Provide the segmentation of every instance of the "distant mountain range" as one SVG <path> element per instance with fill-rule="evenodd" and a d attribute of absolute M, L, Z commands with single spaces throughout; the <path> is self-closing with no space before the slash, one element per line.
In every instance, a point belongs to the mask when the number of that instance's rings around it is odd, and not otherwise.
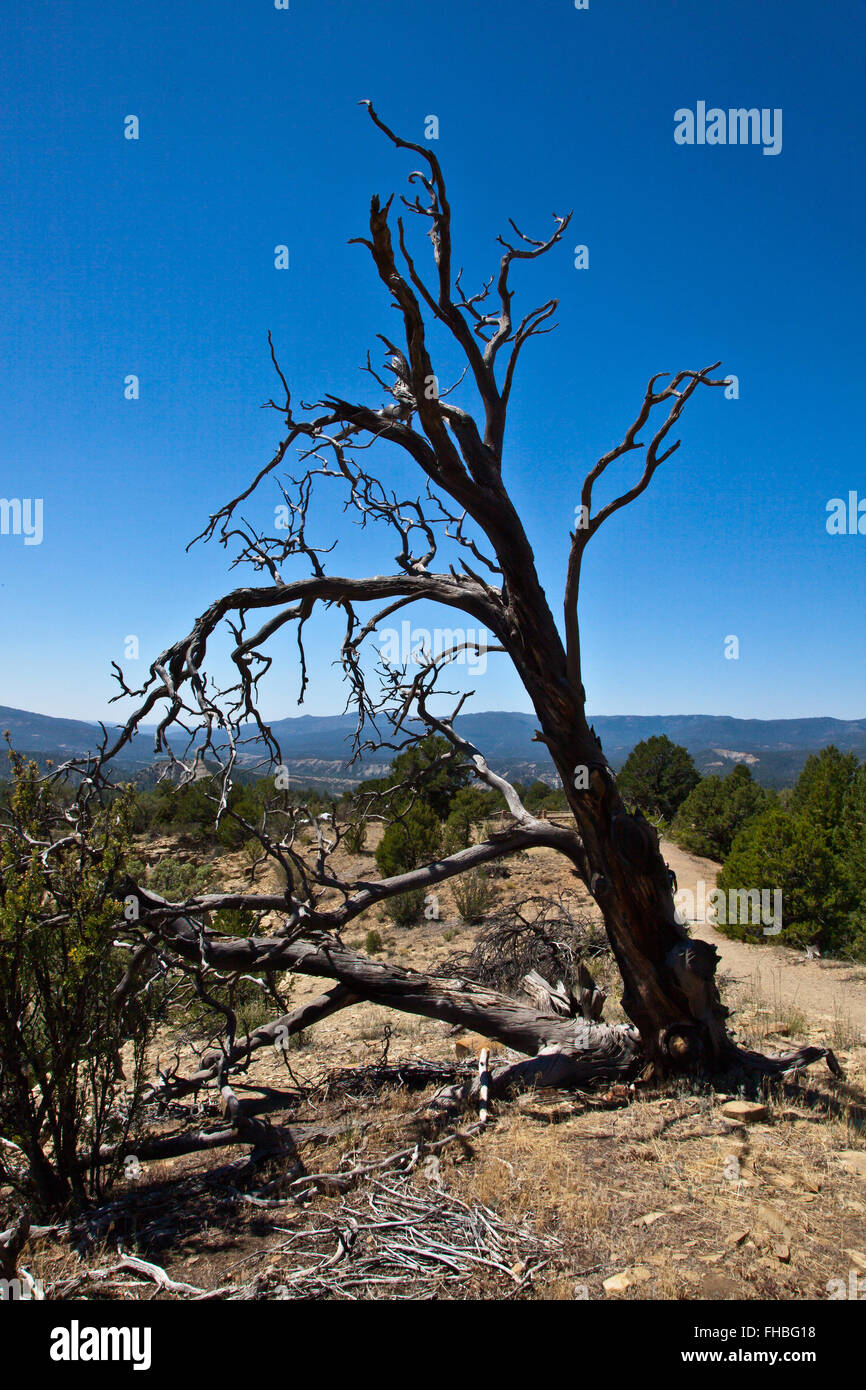
<path fill-rule="evenodd" d="M 821 717 L 777 720 L 754 720 L 696 715 L 598 715 L 591 720 L 611 764 L 619 768 L 637 743 L 653 735 L 666 735 L 689 750 L 702 773 L 725 772 L 742 760 L 749 764 L 757 780 L 768 786 L 792 785 L 809 753 L 831 744 L 866 759 L 866 719 L 849 721 Z M 391 758 L 387 749 L 347 768 L 355 715 L 305 716 L 274 721 L 271 726 L 292 779 L 306 785 L 330 786 L 337 789 L 383 774 Z M 493 711 L 461 716 L 457 729 L 482 751 L 494 769 L 522 783 L 536 779 L 557 780 L 544 744 L 532 742 L 538 722 L 533 714 Z M 0 730 L 9 730 L 14 748 L 39 759 L 60 761 L 93 749 L 100 739 L 97 724 L 47 716 L 0 706 Z M 118 766 L 141 773 L 155 765 L 151 725 L 117 758 Z M 173 735 L 172 746 L 179 750 L 186 740 Z M 249 764 L 256 754 L 248 752 Z"/>

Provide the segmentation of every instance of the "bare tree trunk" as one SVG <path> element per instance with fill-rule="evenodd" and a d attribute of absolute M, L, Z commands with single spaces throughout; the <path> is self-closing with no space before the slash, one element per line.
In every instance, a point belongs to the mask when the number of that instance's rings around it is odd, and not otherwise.
<path fill-rule="evenodd" d="M 677 921 L 667 873 L 654 827 L 639 813 L 631 816 L 625 807 L 599 741 L 585 718 L 583 686 L 567 673 L 566 657 L 541 588 L 530 584 L 535 572 L 529 554 L 513 579 L 528 610 L 517 619 L 521 633 L 533 633 L 533 642 L 510 647 L 542 725 L 536 737 L 547 745 L 577 824 L 579 846 L 571 856 L 578 874 L 599 906 L 623 982 L 622 1007 L 640 1032 L 647 1055 L 658 1073 L 692 1067 L 701 1061 L 721 1070 L 736 1052 L 723 1023 L 728 1013 L 719 998 L 714 978 L 718 955 L 710 944 L 691 940 L 682 924 Z"/>
<path fill-rule="evenodd" d="M 588 730 L 571 745 L 578 752 L 573 761 L 554 748 L 554 758 L 578 825 L 589 872 L 588 886 L 603 914 L 607 934 L 624 982 L 623 1007 L 640 1032 L 649 1055 L 660 1070 L 677 1069 L 703 1061 L 719 1069 L 730 1059 L 733 1049 L 724 1024 L 728 1011 L 720 1001 L 714 978 L 718 956 L 714 946 L 692 939 L 678 921 L 656 830 L 642 815 L 628 814 L 596 740 Z M 589 788 L 584 792 L 575 788 L 575 768 L 588 769 Z"/>

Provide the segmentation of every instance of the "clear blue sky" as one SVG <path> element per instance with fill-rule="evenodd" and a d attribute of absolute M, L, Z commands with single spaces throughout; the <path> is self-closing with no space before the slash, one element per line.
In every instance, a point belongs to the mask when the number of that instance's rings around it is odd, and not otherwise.
<path fill-rule="evenodd" d="M 456 257 L 472 286 L 493 269 L 508 215 L 534 236 L 549 229 L 551 211 L 575 210 L 568 242 L 536 267 L 517 267 L 518 308 L 560 294 L 559 331 L 529 346 L 512 404 L 506 469 L 557 612 L 579 482 L 595 458 L 623 436 L 652 372 L 722 362 L 740 381 L 738 401 L 706 391 L 681 420 L 682 447 L 639 501 L 610 522 L 588 549 L 582 609 L 589 708 L 604 713 L 703 712 L 747 716 L 866 715 L 866 535 L 827 535 L 827 500 L 866 490 L 863 438 L 863 4 L 738 0 L 710 7 L 704 0 L 594 0 L 581 12 L 569 0 L 295 1 L 282 12 L 270 0 L 31 3 L 7 11 L 0 54 L 3 272 L 0 294 L 0 497 L 44 499 L 43 544 L 0 534 L 0 703 L 79 719 L 104 717 L 127 634 L 140 638 L 138 673 L 222 590 L 244 580 L 217 546 L 183 548 L 204 522 L 270 455 L 281 421 L 258 406 L 276 389 L 265 340 L 270 328 L 297 400 L 365 388 L 357 369 L 377 333 L 399 329 L 364 249 L 346 242 L 364 231 L 371 193 L 403 192 L 414 158 L 394 151 L 355 103 L 366 97 L 407 137 L 422 141 L 425 116 L 435 113 L 455 217 Z M 674 110 L 707 106 L 783 109 L 783 151 L 674 144 Z M 341 625 L 328 617 L 307 640 L 314 685 L 300 711 L 292 642 L 266 692 L 266 714 L 335 713 L 343 704 L 332 642 Z M 345 527 L 336 505 L 318 515 L 317 542 L 347 536 L 328 564 L 336 572 L 390 571 L 394 549 Z M 528 709 L 517 679 L 492 659 L 470 707 Z M 290 270 L 274 269 L 273 247 L 290 246 Z M 124 377 L 140 376 L 140 400 L 124 400 Z M 590 247 L 589 270 L 572 267 L 576 243 Z M 126 115 L 140 117 L 140 140 L 123 139 Z M 724 659 L 729 634 L 740 637 L 740 660 Z M 626 483 L 635 465 L 623 463 L 613 482 Z M 260 517 L 280 499 L 265 492 Z"/>

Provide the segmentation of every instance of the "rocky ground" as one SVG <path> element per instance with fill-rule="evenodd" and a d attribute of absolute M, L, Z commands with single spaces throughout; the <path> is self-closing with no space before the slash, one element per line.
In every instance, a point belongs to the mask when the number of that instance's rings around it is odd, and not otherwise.
<path fill-rule="evenodd" d="M 118 1187 L 115 1208 L 82 1230 L 41 1237 L 30 1247 L 28 1268 L 53 1297 L 264 1297 L 696 1299 L 740 1298 L 823 1299 L 866 1272 L 866 971 L 770 946 L 734 943 L 701 923 L 694 930 L 720 947 L 722 988 L 739 1038 L 770 1050 L 817 1038 L 833 1045 L 846 1073 L 838 1082 L 820 1065 L 799 1080 L 762 1096 L 721 1095 L 689 1082 L 663 1092 L 617 1087 L 603 1096 L 539 1093 L 497 1108 L 487 1126 L 468 1114 L 459 1133 L 432 1124 L 427 1106 L 436 1086 L 414 1089 L 406 1080 L 381 1087 L 370 1069 L 415 1058 L 471 1068 L 478 1040 L 455 1037 L 445 1025 L 361 1003 L 320 1023 L 289 1054 L 259 1053 L 237 1095 L 260 1098 L 270 1087 L 287 1089 L 285 1104 L 267 1117 L 295 1139 L 295 1156 L 249 1168 L 247 1148 L 236 1147 L 147 1164 Z M 346 940 L 362 949 L 371 928 L 382 937 L 382 954 L 403 965 L 430 969 L 453 952 L 470 948 L 478 929 L 462 923 L 447 884 L 439 891 L 439 918 L 409 929 L 393 926 L 379 909 L 354 925 Z M 590 913 L 593 905 L 567 866 L 551 851 L 537 850 L 511 863 L 509 878 L 497 882 L 497 907 L 531 893 L 563 893 L 577 911 Z M 714 879 L 717 866 L 664 845 L 682 887 Z M 162 1132 L 220 1125 L 211 1096 L 199 1115 L 183 1107 L 159 1121 Z M 216 867 L 225 887 L 244 881 L 241 855 L 225 855 Z M 376 872 L 369 851 L 339 866 L 360 878 Z M 290 984 L 293 1004 L 321 991 L 321 983 L 303 977 Z M 149 846 L 149 853 L 195 854 L 193 850 L 165 842 Z M 162 1060 L 178 1040 L 162 1037 Z M 603 983 L 615 986 L 614 972 L 602 966 Z M 621 1016 L 612 997 L 605 1016 Z"/>

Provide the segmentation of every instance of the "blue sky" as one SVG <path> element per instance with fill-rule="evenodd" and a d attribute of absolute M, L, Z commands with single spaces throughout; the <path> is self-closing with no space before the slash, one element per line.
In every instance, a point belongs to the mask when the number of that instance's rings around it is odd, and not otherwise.
<path fill-rule="evenodd" d="M 49 4 L 34 0 L 4 18 L 1 127 L 4 272 L 0 289 L 0 497 L 44 499 L 43 543 L 0 533 L 0 704 L 93 719 L 112 712 L 110 662 L 117 659 L 133 678 L 225 588 L 250 581 L 218 546 L 184 546 L 272 453 L 281 421 L 259 405 L 276 390 L 266 342 L 269 328 L 296 400 L 368 390 L 358 368 L 377 333 L 399 330 L 365 250 L 346 241 L 364 232 L 371 193 L 403 192 L 416 159 L 393 150 L 356 103 L 365 96 L 407 138 L 423 141 L 425 116 L 435 114 L 454 214 L 457 259 L 472 287 L 493 270 L 508 215 L 533 236 L 549 231 L 551 211 L 575 210 L 568 240 L 542 263 L 517 268 L 517 309 L 559 295 L 558 331 L 529 345 L 512 402 L 505 472 L 535 547 L 542 580 L 558 613 L 571 524 L 583 474 L 631 423 L 651 373 L 721 361 L 739 379 L 739 400 L 706 391 L 681 419 L 682 446 L 639 501 L 609 522 L 588 548 L 581 609 L 590 710 L 603 713 L 705 712 L 757 717 L 866 715 L 866 535 L 827 535 L 827 501 L 866 491 L 863 443 L 863 4 L 736 0 L 711 8 L 700 0 L 594 0 L 581 12 L 568 0 L 387 3 L 383 0 L 292 0 L 287 12 L 267 0 Z M 344 702 L 332 645 L 341 625 L 328 615 L 307 630 L 312 686 L 300 710 L 293 642 L 283 637 L 263 705 L 268 716 L 337 712 Z M 782 109 L 783 150 L 771 157 L 755 146 L 676 145 L 673 112 L 696 105 Z M 333 497 L 316 514 L 318 543 L 343 538 L 328 567 L 351 575 L 392 570 L 394 546 L 347 526 Z M 469 708 L 529 709 L 518 680 L 492 657 Z M 622 462 L 610 482 L 619 491 L 634 478 L 635 463 Z M 137 635 L 142 659 L 124 663 L 124 639 Z M 408 489 L 411 475 L 388 458 L 388 477 Z M 274 245 L 289 245 L 290 269 L 274 269 Z M 124 377 L 140 376 L 140 399 L 124 400 Z M 266 517 L 280 497 L 266 489 L 254 517 Z M 573 268 L 574 245 L 589 246 L 589 269 Z M 140 139 L 123 139 L 126 115 L 139 116 Z M 724 658 L 727 636 L 739 637 L 739 660 Z"/>

